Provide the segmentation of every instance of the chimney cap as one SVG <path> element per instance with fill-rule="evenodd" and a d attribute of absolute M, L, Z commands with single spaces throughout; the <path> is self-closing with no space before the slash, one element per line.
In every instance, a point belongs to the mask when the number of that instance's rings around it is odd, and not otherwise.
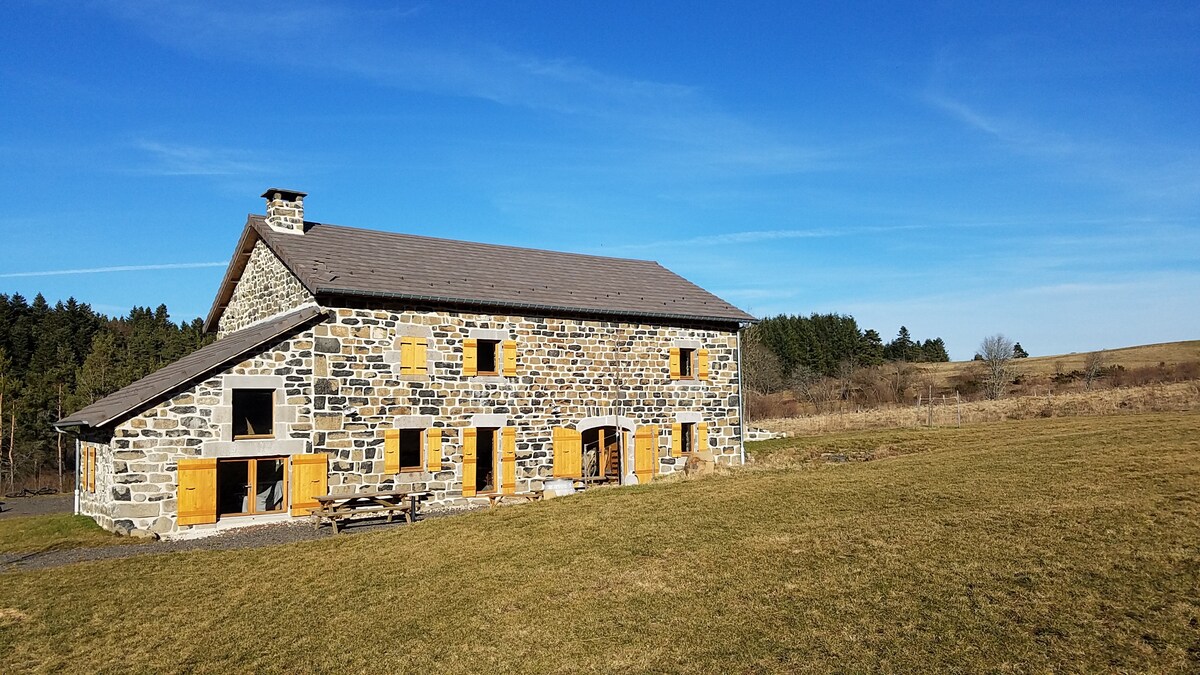
<path fill-rule="evenodd" d="M 298 191 L 272 187 L 267 189 L 261 196 L 262 198 L 269 199 L 273 199 L 273 195 L 277 193 L 280 194 L 281 198 L 287 201 L 296 201 L 297 199 L 301 199 L 307 196 L 307 193 Z"/>

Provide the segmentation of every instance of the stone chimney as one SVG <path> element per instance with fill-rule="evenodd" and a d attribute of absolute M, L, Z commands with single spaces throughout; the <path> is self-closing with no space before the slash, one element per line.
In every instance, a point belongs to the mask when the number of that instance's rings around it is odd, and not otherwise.
<path fill-rule="evenodd" d="M 305 228 L 304 223 L 303 200 L 307 193 L 277 188 L 269 188 L 261 196 L 267 200 L 266 223 L 276 232 L 296 234 L 303 235 Z"/>

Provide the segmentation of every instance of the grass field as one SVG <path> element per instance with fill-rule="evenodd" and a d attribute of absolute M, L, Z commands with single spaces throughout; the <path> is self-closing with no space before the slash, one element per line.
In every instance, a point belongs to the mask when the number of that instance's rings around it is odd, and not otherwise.
<path fill-rule="evenodd" d="M 751 448 L 754 466 L 703 479 L 601 490 L 570 498 L 428 521 L 383 532 L 254 550 L 159 555 L 0 575 L 0 660 L 7 670 L 167 670 L 519 672 L 634 671 L 744 672 L 749 671 L 1155 671 L 1196 672 L 1200 665 L 1200 413 L 1027 420 L 954 429 L 897 430 L 767 442 Z M 826 463 L 828 456 L 884 461 Z"/>
<path fill-rule="evenodd" d="M 0 521 L 0 553 L 31 553 L 57 549 L 106 546 L 136 543 L 143 543 L 138 540 L 118 536 L 102 529 L 90 517 L 65 514 L 11 517 Z"/>

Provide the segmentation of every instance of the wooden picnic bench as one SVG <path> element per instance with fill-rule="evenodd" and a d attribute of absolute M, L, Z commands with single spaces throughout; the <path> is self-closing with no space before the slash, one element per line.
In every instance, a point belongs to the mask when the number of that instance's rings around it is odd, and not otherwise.
<path fill-rule="evenodd" d="M 539 491 L 535 492 L 527 492 L 507 494 L 501 493 L 492 493 L 477 495 L 486 497 L 489 501 L 489 509 L 500 503 L 505 499 L 521 499 L 527 501 L 539 501 L 544 499 L 544 493 Z"/>
<path fill-rule="evenodd" d="M 336 535 L 339 522 L 355 516 L 367 514 L 386 515 L 387 522 L 392 522 L 395 514 L 403 514 L 410 524 L 418 517 L 420 501 L 430 493 L 421 491 L 410 492 L 402 491 L 370 491 L 344 494 L 328 494 L 315 497 L 320 507 L 309 510 L 314 520 L 314 529 L 319 528 L 323 520 L 329 521 Z"/>

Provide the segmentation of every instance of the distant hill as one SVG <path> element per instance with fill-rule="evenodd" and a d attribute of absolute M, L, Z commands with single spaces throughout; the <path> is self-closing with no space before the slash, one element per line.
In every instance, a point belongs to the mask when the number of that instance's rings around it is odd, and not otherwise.
<path fill-rule="evenodd" d="M 1128 370 L 1164 365 L 1171 366 L 1182 363 L 1200 362 L 1200 340 L 1192 340 L 1127 347 L 1105 350 L 1105 366 L 1121 366 Z M 1049 377 L 1059 372 L 1067 373 L 1082 369 L 1090 351 L 1070 354 L 1013 359 L 1012 366 L 1018 375 Z M 933 373 L 938 380 L 943 382 L 962 374 L 979 363 L 974 361 L 957 361 L 942 363 L 924 363 L 914 364 L 920 371 Z"/>

